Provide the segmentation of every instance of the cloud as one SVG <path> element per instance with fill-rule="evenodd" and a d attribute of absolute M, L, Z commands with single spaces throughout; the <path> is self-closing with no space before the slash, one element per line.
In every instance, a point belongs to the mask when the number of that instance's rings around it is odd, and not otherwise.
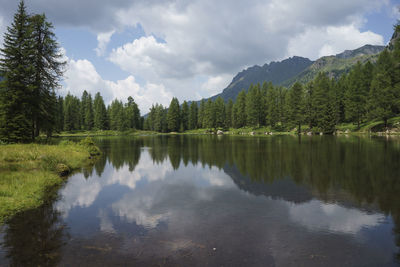
<path fill-rule="evenodd" d="M 282 59 L 289 55 L 308 56 L 312 58 L 354 48 L 368 43 L 381 44 L 382 37 L 375 33 L 367 31 L 360 31 L 365 15 L 391 3 L 387 1 L 377 0 L 339 0 L 335 1 L 315 0 L 263 0 L 241 1 L 222 0 L 218 1 L 206 0 L 134 0 L 118 0 L 114 1 L 98 0 L 79 1 L 75 0 L 67 1 L 33 0 L 27 3 L 29 11 L 45 13 L 56 26 L 81 27 L 97 34 L 97 47 L 93 48 L 99 56 L 104 56 L 130 74 L 130 80 L 106 82 L 100 78 L 96 86 L 113 87 L 118 93 L 105 89 L 110 95 L 127 93 L 136 89 L 146 102 L 145 93 L 150 92 L 150 87 L 157 86 L 161 90 L 161 95 L 176 95 L 180 100 L 207 97 L 219 91 L 228 85 L 229 78 L 242 69 L 249 66 Z M 106 53 L 107 47 L 112 41 L 113 31 L 123 32 L 138 25 L 143 28 L 144 36 L 113 48 L 110 54 Z M 14 1 L 0 0 L 0 16 L 4 16 L 6 21 L 10 21 L 17 5 Z M 133 88 L 122 88 L 118 86 L 124 81 Z M 138 88 L 135 77 L 146 82 Z M 89 65 L 82 59 L 74 65 Z M 83 79 L 88 87 L 94 83 Z M 146 103 L 142 105 L 147 108 L 150 104 Z"/>
<path fill-rule="evenodd" d="M 290 218 L 296 222 L 301 224 L 313 230 L 325 230 L 346 233 L 351 234 L 355 234 L 365 227 L 371 227 L 378 226 L 384 218 L 384 216 L 380 214 L 368 214 L 357 209 L 346 208 L 335 204 L 325 204 L 316 200 L 315 200 L 299 205 L 293 205 L 289 206 L 289 210 Z"/>
<path fill-rule="evenodd" d="M 66 95 L 68 92 L 79 97 L 82 93 L 85 90 L 94 96 L 98 91 L 102 95 L 107 105 L 110 104 L 112 100 L 117 99 L 126 102 L 127 97 L 132 96 L 138 104 L 142 114 L 147 113 L 152 104 L 156 102 L 160 103 L 164 105 L 169 105 L 169 103 L 172 98 L 172 93 L 167 91 L 164 85 L 160 84 L 147 83 L 143 86 L 137 83 L 134 76 L 130 75 L 126 79 L 115 81 L 117 82 L 102 79 L 92 63 L 85 59 L 76 60 L 68 59 L 68 67 L 65 76 L 64 85 L 60 92 L 62 95 Z"/>
<path fill-rule="evenodd" d="M 115 32 L 115 30 L 111 30 L 113 31 L 103 33 L 99 33 L 97 36 L 98 45 L 96 49 L 95 47 L 95 51 L 97 55 L 98 56 L 103 56 L 105 53 L 108 43 L 109 43 L 112 36 Z"/>
<path fill-rule="evenodd" d="M 369 31 L 362 32 L 354 24 L 336 27 L 332 26 L 328 27 L 312 27 L 300 34 L 294 37 L 289 41 L 288 50 L 288 56 L 301 55 L 315 60 L 320 57 L 330 55 L 334 55 L 344 51 L 358 48 L 366 44 L 379 45 L 383 45 L 384 41 L 382 36 Z"/>

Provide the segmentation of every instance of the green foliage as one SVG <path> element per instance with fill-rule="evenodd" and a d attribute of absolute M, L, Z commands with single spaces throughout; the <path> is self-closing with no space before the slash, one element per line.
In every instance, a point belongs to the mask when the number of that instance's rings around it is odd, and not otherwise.
<path fill-rule="evenodd" d="M 198 106 L 196 102 L 192 102 L 189 109 L 189 115 L 188 128 L 191 130 L 196 129 L 198 124 Z"/>
<path fill-rule="evenodd" d="M 181 108 L 181 127 L 183 131 L 186 131 L 189 127 L 189 107 L 187 102 L 185 101 L 184 101 Z"/>
<path fill-rule="evenodd" d="M 179 102 L 177 98 L 173 98 L 168 109 L 167 118 L 167 124 L 169 131 L 175 132 L 179 131 L 180 127 L 180 109 Z"/>
<path fill-rule="evenodd" d="M 97 130 L 104 130 L 108 129 L 108 122 L 107 111 L 102 97 L 99 92 L 95 94 L 94 105 L 94 128 Z"/>
<path fill-rule="evenodd" d="M 76 170 L 93 163 L 90 159 L 90 147 L 97 147 L 89 140 L 83 145 L 75 144 L 71 142 L 65 142 L 61 145 L 48 145 L 26 144 L 3 145 L 0 151 L 0 222 L 10 217 L 18 212 L 38 207 L 44 203 L 46 195 L 49 189 L 55 186 L 61 185 L 63 181 L 58 175 L 64 174 L 68 171 Z"/>
<path fill-rule="evenodd" d="M 243 91 L 242 91 L 238 94 L 236 102 L 234 103 L 233 110 L 233 124 L 235 128 L 238 128 L 242 127 L 246 125 L 246 93 Z"/>

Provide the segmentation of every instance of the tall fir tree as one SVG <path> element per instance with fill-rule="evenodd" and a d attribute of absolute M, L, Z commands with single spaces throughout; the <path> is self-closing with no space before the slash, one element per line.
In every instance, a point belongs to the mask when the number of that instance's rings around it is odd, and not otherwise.
<path fill-rule="evenodd" d="M 268 85 L 268 86 L 266 98 L 266 104 L 267 108 L 266 117 L 266 121 L 267 125 L 269 125 L 274 128 L 278 122 L 279 120 L 279 104 L 277 88 L 275 87 L 271 84 Z"/>
<path fill-rule="evenodd" d="M 290 91 L 289 92 L 289 99 L 288 103 L 289 107 L 289 113 L 291 122 L 298 126 L 298 134 L 302 133 L 301 132 L 301 124 L 303 123 L 304 119 L 304 97 L 303 88 L 301 84 L 297 82 L 292 86 L 292 87 Z"/>
<path fill-rule="evenodd" d="M 244 90 L 238 94 L 236 101 L 234 105 L 234 124 L 236 128 L 240 128 L 246 126 L 246 119 L 247 115 L 246 110 L 246 94 Z"/>
<path fill-rule="evenodd" d="M 0 139 L 9 142 L 25 142 L 33 139 L 34 133 L 32 130 L 32 122 L 31 118 L 32 110 L 30 102 L 33 90 L 32 84 L 34 67 L 32 63 L 33 45 L 31 35 L 31 31 L 30 20 L 23 0 L 19 4 L 17 12 L 14 16 L 14 20 L 4 35 L 4 43 L 1 49 L 0 68 L 0 73 L 4 80 L 0 84 Z"/>
<path fill-rule="evenodd" d="M 258 127 L 260 126 L 261 100 L 262 100 L 260 91 L 259 84 L 255 85 L 251 85 L 246 96 L 246 122 L 247 126 Z"/>
<path fill-rule="evenodd" d="M 42 124 L 47 126 L 47 133 L 49 130 L 49 125 L 53 125 L 52 121 L 55 121 L 55 112 L 52 112 L 56 104 L 55 91 L 60 85 L 61 78 L 62 78 L 66 62 L 62 60 L 63 56 L 58 43 L 57 42 L 53 25 L 47 21 L 46 17 L 43 13 L 42 15 L 34 15 L 30 17 L 31 35 L 33 46 L 32 55 L 33 72 L 32 93 L 30 99 L 32 127 L 34 132 L 34 137 L 39 135 Z"/>
<path fill-rule="evenodd" d="M 215 127 L 218 128 L 225 128 L 225 106 L 224 100 L 220 96 L 215 100 L 214 104 L 215 120 Z"/>
<path fill-rule="evenodd" d="M 177 98 L 173 98 L 170 103 L 168 110 L 167 117 L 167 123 L 169 131 L 174 132 L 178 132 L 180 128 L 180 109 L 179 102 Z"/>
<path fill-rule="evenodd" d="M 99 92 L 95 94 L 94 105 L 94 128 L 97 130 L 105 130 L 108 128 L 108 124 L 107 111 L 102 97 Z"/>
<path fill-rule="evenodd" d="M 189 109 L 189 129 L 192 130 L 197 128 L 198 120 L 197 122 L 198 116 L 198 106 L 196 102 L 192 102 Z"/>
<path fill-rule="evenodd" d="M 233 104 L 234 106 L 232 99 L 229 99 L 227 104 L 226 106 L 225 123 L 226 128 L 230 128 L 233 127 L 232 119 L 233 115 Z"/>
<path fill-rule="evenodd" d="M 188 130 L 189 126 L 189 106 L 187 102 L 185 100 L 182 104 L 181 111 L 181 129 L 184 131 Z"/>

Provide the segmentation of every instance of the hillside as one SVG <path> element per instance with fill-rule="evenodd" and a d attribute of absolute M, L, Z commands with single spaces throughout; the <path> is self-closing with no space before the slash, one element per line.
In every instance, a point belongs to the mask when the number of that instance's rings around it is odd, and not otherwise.
<path fill-rule="evenodd" d="M 334 56 L 326 56 L 321 58 L 316 61 L 309 67 L 305 70 L 299 74 L 280 84 L 287 87 L 292 85 L 293 83 L 297 81 L 302 83 L 306 83 L 314 79 L 315 76 L 320 72 L 327 72 L 330 77 L 334 77 L 336 78 L 343 74 L 348 72 L 352 66 L 353 66 L 358 62 L 364 63 L 368 61 L 374 62 L 377 58 L 378 53 L 380 53 L 386 46 L 380 46 L 366 45 L 354 50 L 347 50 L 341 53 Z"/>
<path fill-rule="evenodd" d="M 221 93 L 210 98 L 214 101 L 219 95 L 225 100 L 232 99 L 234 100 L 239 92 L 243 90 L 247 90 L 251 84 L 262 83 L 265 81 L 269 82 L 270 81 L 274 84 L 281 84 L 285 81 L 299 74 L 308 68 L 312 63 L 314 62 L 306 58 L 300 57 L 295 56 L 284 60 L 279 62 L 272 62 L 269 64 L 264 64 L 262 67 L 257 65 L 248 68 L 240 72 L 235 76 L 230 84 Z"/>
<path fill-rule="evenodd" d="M 232 81 L 221 93 L 210 98 L 213 100 L 220 96 L 226 101 L 229 99 L 235 100 L 239 92 L 243 90 L 247 90 L 251 84 L 267 82 L 271 82 L 275 85 L 290 86 L 297 81 L 306 83 L 313 79 L 319 72 L 328 72 L 331 77 L 337 77 L 344 73 L 348 72 L 351 67 L 359 61 L 363 63 L 367 61 L 375 61 L 378 53 L 386 47 L 382 46 L 366 45 L 354 50 L 348 50 L 336 55 L 323 57 L 315 61 L 311 61 L 310 59 L 296 56 L 289 58 L 279 62 L 272 62 L 269 64 L 264 64 L 262 67 L 257 65 L 248 68 L 240 72 L 234 77 Z"/>

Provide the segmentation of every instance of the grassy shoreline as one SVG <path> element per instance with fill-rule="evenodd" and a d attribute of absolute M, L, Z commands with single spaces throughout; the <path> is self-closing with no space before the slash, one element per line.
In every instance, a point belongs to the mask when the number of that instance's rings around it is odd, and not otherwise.
<path fill-rule="evenodd" d="M 356 124 L 349 123 L 341 124 L 336 126 L 336 135 L 346 135 L 350 134 L 355 135 L 400 135 L 400 117 L 395 117 L 388 120 L 389 132 L 385 129 L 384 130 L 383 121 L 378 120 L 361 123 L 359 129 Z M 54 137 L 76 137 L 99 136 L 132 136 L 155 135 L 168 135 L 173 134 L 198 135 L 211 134 L 210 129 L 202 129 L 189 130 L 179 133 L 161 133 L 153 131 L 136 130 L 118 131 L 111 130 L 91 131 L 85 131 L 63 132 Z M 237 128 L 232 128 L 223 131 L 224 135 L 238 136 L 251 135 L 259 136 L 268 134 L 269 135 L 297 135 L 297 128 L 294 127 L 291 131 L 278 131 L 265 126 L 257 128 L 249 127 Z M 307 125 L 302 125 L 302 134 L 306 134 L 312 132 Z"/>
<path fill-rule="evenodd" d="M 9 144 L 0 146 L 0 223 L 11 217 L 17 213 L 26 210 L 38 207 L 46 201 L 48 192 L 53 188 L 62 184 L 64 180 L 62 177 L 76 170 L 80 169 L 93 163 L 95 156 L 100 154 L 100 151 L 90 139 L 84 139 L 79 143 L 67 142 L 62 142 L 58 145 L 24 144 Z"/>

